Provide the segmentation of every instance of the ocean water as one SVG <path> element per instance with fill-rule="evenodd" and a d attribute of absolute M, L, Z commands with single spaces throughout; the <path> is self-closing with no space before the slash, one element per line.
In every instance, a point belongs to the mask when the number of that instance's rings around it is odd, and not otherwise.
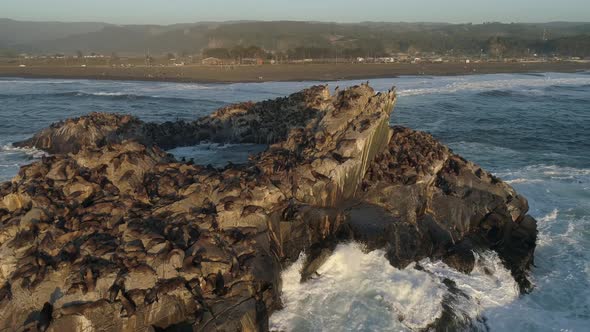
<path fill-rule="evenodd" d="M 421 330 L 433 323 L 443 313 L 443 303 L 466 321 L 466 329 L 498 331 L 588 331 L 590 324 L 590 72 L 571 74 L 548 73 L 538 74 L 510 74 L 443 77 L 406 77 L 370 80 L 377 90 L 385 90 L 395 85 L 400 97 L 390 122 L 429 132 L 460 154 L 484 167 L 512 185 L 529 200 L 530 212 L 539 222 L 539 239 L 531 276 L 536 287 L 531 294 L 519 296 L 514 281 L 494 253 L 482 253 L 472 274 L 466 275 L 453 270 L 441 262 L 426 260 L 401 270 L 390 266 L 380 250 L 367 252 L 356 243 L 341 244 L 320 270 L 320 276 L 303 284 L 299 284 L 300 259 L 282 273 L 284 309 L 271 316 L 271 327 L 276 330 L 295 331 L 390 331 Z M 230 85 L 0 78 L 0 181 L 7 181 L 17 173 L 19 165 L 28 163 L 43 155 L 38 151 L 11 148 L 10 143 L 27 137 L 55 121 L 96 111 L 134 114 L 147 121 L 192 120 L 229 103 L 248 100 L 261 100 L 291 93 L 318 82 L 252 83 Z M 220 166 L 230 161 L 238 164 L 263 147 L 254 145 L 222 145 L 205 143 L 198 146 L 178 148 L 170 151 L 179 157 L 194 158 L 195 162 Z M 355 84 L 361 81 L 329 82 L 332 88 Z M 444 279 L 452 280 L 457 291 L 450 292 Z"/>

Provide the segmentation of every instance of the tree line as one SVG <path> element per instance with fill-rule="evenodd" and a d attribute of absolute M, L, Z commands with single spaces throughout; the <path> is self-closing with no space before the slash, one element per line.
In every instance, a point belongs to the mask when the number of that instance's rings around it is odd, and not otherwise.
<path fill-rule="evenodd" d="M 280 60 L 288 59 L 293 60 L 313 58 L 314 59 L 353 59 L 359 57 L 384 57 L 399 53 L 406 53 L 411 55 L 425 53 L 434 53 L 442 55 L 465 56 L 485 56 L 490 58 L 525 57 L 534 55 L 541 56 L 563 56 L 590 57 L 590 35 L 580 35 L 546 40 L 530 40 L 514 37 L 508 37 L 496 36 L 481 40 L 473 38 L 418 38 L 394 41 L 376 40 L 356 41 L 354 45 L 346 46 L 337 45 L 309 46 L 298 46 L 283 50 L 266 50 L 259 46 L 236 46 L 228 48 L 219 47 L 215 48 L 207 48 L 202 51 L 202 56 L 223 59 L 239 60 L 247 58 L 275 59 Z"/>

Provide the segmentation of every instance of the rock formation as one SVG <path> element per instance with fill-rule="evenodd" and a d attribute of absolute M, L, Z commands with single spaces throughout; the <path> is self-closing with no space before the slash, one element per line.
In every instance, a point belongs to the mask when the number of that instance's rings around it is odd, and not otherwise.
<path fill-rule="evenodd" d="M 221 109 L 206 117 L 190 122 L 185 121 L 158 123 L 145 123 L 133 116 L 103 113 L 94 113 L 81 117 L 66 120 L 55 124 L 24 141 L 13 143 L 17 147 L 34 147 L 52 153 L 76 153 L 83 147 L 101 147 L 106 145 L 120 143 L 126 140 L 133 140 L 146 145 L 156 145 L 163 149 L 169 149 L 179 146 L 188 146 L 197 144 L 202 141 L 208 141 L 224 143 L 256 143 L 271 144 L 285 139 L 291 128 L 302 127 L 312 118 L 321 116 L 320 110 L 325 109 L 331 101 L 329 92 L 325 87 L 317 86 L 292 95 L 287 98 L 281 98 L 256 103 L 248 102 L 232 105 Z"/>
<path fill-rule="evenodd" d="M 0 186 L 0 330 L 83 331 L 133 331 L 174 330 L 267 331 L 269 314 L 280 307 L 280 270 L 303 251 L 310 253 L 302 277 L 310 277 L 337 242 L 352 239 L 366 243 L 369 248 L 385 248 L 390 263 L 398 268 L 425 257 L 440 259 L 468 274 L 473 267 L 473 251 L 491 249 L 497 251 L 524 291 L 531 288 L 525 274 L 533 258 L 536 236 L 536 222 L 527 214 L 527 202 L 509 186 L 455 154 L 426 134 L 388 125 L 396 97 L 394 92 L 376 93 L 367 85 L 360 85 L 331 96 L 327 87 L 320 85 L 279 100 L 231 105 L 197 121 L 158 124 L 146 123 L 129 116 L 93 114 L 53 125 L 18 146 L 35 146 L 54 154 L 21 169 L 17 177 Z M 178 162 L 161 150 L 202 140 L 273 144 L 245 165 L 233 165 L 220 169 Z"/>

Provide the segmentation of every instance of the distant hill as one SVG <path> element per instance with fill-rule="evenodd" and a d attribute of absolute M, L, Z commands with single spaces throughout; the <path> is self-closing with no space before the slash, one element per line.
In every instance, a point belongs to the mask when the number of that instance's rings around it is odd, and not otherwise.
<path fill-rule="evenodd" d="M 32 44 L 30 48 L 37 52 L 63 52 L 70 53 L 80 50 L 84 52 L 114 52 L 130 54 L 143 54 L 148 51 L 152 53 L 176 52 L 184 50 L 194 52 L 207 45 L 206 30 L 213 28 L 218 24 L 194 24 L 192 25 L 158 26 L 154 25 L 106 26 L 99 31 L 77 34 L 53 40 L 44 41 Z"/>
<path fill-rule="evenodd" d="M 23 22 L 0 18 L 0 48 L 37 54 L 46 53 L 73 53 L 77 51 L 104 53 L 116 52 L 120 54 L 161 54 L 169 52 L 198 53 L 204 49 L 225 48 L 254 45 L 269 51 L 286 52 L 293 54 L 323 54 L 330 56 L 341 54 L 354 54 L 379 55 L 394 52 L 447 52 L 478 53 L 483 49 L 501 52 L 521 52 L 535 50 L 551 51 L 550 46 L 571 42 L 580 36 L 585 44 L 590 31 L 590 23 L 579 22 L 558 22 L 531 24 L 518 23 L 512 24 L 497 23 L 475 24 L 366 22 L 351 24 L 283 21 L 267 22 L 240 21 L 234 22 L 213 22 L 178 24 L 165 26 L 155 25 L 116 25 L 104 23 Z M 585 52 L 587 45 L 567 47 L 575 52 Z M 562 40 L 548 45 L 547 40 Z"/>
<path fill-rule="evenodd" d="M 30 44 L 42 41 L 48 41 L 73 35 L 99 31 L 110 24 L 95 22 L 70 23 L 56 22 L 40 22 L 18 21 L 0 18 L 0 44 L 6 45 L 25 44 Z"/>

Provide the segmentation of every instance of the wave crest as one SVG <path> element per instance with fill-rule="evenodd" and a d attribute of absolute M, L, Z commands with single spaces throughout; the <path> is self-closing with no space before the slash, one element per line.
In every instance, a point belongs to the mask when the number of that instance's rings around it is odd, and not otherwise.
<path fill-rule="evenodd" d="M 464 91 L 482 92 L 484 96 L 504 97 L 509 96 L 513 96 L 516 94 L 530 94 L 537 95 L 540 93 L 538 89 L 556 86 L 563 88 L 573 88 L 577 89 L 581 86 L 585 86 L 590 84 L 590 79 L 586 77 L 552 78 L 547 74 L 540 77 L 531 76 L 526 78 L 500 79 L 491 79 L 471 81 L 469 77 L 462 80 L 454 80 L 440 86 L 420 88 L 398 89 L 398 95 L 403 96 L 410 96 L 436 94 L 449 94 Z M 485 75 L 482 77 L 492 77 L 497 75 Z"/>
<path fill-rule="evenodd" d="M 434 262 L 427 259 L 417 263 L 424 269 L 419 271 L 414 263 L 404 269 L 397 269 L 391 266 L 385 257 L 385 251 L 377 250 L 367 253 L 359 243 L 340 244 L 331 256 L 318 270 L 320 277 L 300 284 L 300 273 L 305 257 L 301 256 L 298 261 L 282 273 L 283 286 L 282 293 L 284 308 L 271 316 L 271 330 L 292 331 L 319 331 L 368 330 L 391 331 L 423 329 L 434 326 L 443 313 L 443 302 L 451 307 L 457 317 L 465 317 L 468 326 L 479 326 L 486 310 L 507 304 L 518 298 L 518 288 L 509 271 L 505 269 L 497 255 L 491 252 L 478 255 L 476 267 L 472 273 L 467 275 L 452 269 L 440 261 Z M 462 295 L 455 297 L 445 283 L 451 279 Z"/>

